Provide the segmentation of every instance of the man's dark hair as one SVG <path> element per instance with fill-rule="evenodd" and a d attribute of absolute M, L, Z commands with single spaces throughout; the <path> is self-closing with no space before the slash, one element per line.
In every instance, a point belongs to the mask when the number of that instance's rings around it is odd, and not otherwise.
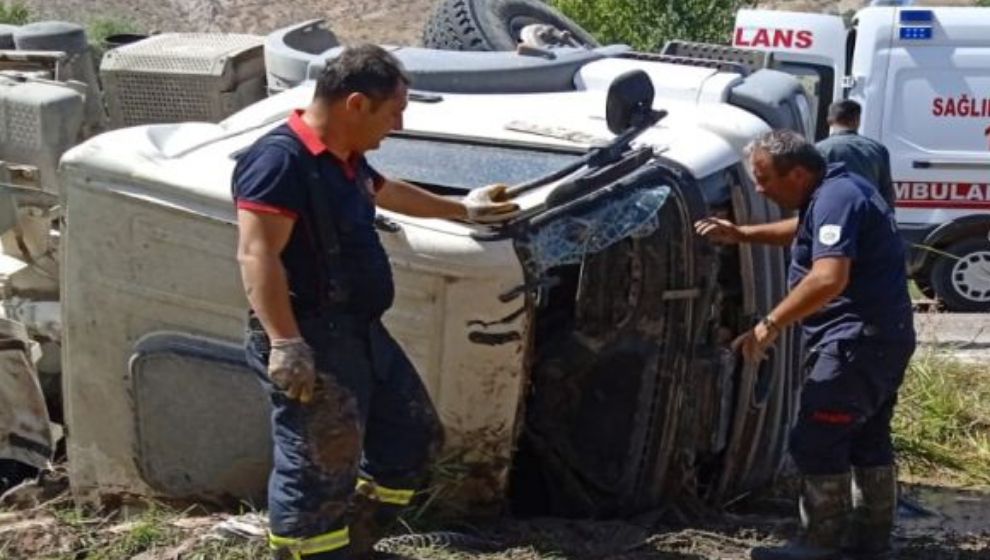
<path fill-rule="evenodd" d="M 409 85 L 410 80 L 399 60 L 390 53 L 376 45 L 366 44 L 344 49 L 337 57 L 328 60 L 316 84 L 315 98 L 328 102 L 334 102 L 353 93 L 362 93 L 377 103 L 385 100 L 393 95 L 401 84 Z"/>
<path fill-rule="evenodd" d="M 747 154 L 751 154 L 756 151 L 763 151 L 770 156 L 774 167 L 778 174 L 786 174 L 797 166 L 803 167 L 810 172 L 817 175 L 824 175 L 826 168 L 826 161 L 816 147 L 801 135 L 793 131 L 787 130 L 775 130 L 763 134 L 751 142 L 747 147 Z"/>
<path fill-rule="evenodd" d="M 828 111 L 827 119 L 830 124 L 838 124 L 848 126 L 853 126 L 859 122 L 862 110 L 860 104 L 855 101 L 846 99 L 834 102 L 829 106 Z"/>

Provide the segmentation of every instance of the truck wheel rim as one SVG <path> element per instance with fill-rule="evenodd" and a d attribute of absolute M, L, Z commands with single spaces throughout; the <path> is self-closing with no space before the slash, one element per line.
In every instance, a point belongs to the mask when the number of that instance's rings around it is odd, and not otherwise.
<path fill-rule="evenodd" d="M 961 256 L 955 263 L 952 270 L 952 284 L 955 291 L 967 299 L 981 303 L 990 302 L 990 251 L 977 251 Z"/>

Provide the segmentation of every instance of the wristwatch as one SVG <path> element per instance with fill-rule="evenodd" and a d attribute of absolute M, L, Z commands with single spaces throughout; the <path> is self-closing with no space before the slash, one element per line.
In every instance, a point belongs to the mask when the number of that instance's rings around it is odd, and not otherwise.
<path fill-rule="evenodd" d="M 767 315 L 762 318 L 759 323 L 765 327 L 768 331 L 776 334 L 780 334 L 780 328 L 771 316 Z"/>

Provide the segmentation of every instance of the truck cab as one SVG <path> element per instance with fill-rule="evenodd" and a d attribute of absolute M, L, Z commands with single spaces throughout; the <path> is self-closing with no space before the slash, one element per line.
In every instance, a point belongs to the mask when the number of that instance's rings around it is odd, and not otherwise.
<path fill-rule="evenodd" d="M 909 246 L 909 272 L 922 293 L 937 297 L 949 311 L 990 311 L 990 69 L 990 35 L 985 31 L 990 23 L 990 8 L 942 8 L 868 7 L 859 11 L 847 22 L 842 16 L 762 10 L 740 10 L 733 34 L 734 46 L 772 52 L 772 67 L 797 75 L 810 94 L 817 139 L 829 134 L 824 112 L 832 101 L 847 98 L 861 103 L 863 110 L 859 133 L 882 142 L 889 149 L 896 196 L 896 215 L 903 238 Z"/>

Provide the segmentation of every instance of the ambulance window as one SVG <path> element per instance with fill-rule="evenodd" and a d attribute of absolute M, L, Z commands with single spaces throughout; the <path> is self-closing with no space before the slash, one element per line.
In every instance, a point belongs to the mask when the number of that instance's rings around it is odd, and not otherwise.
<path fill-rule="evenodd" d="M 776 69 L 795 76 L 802 85 L 807 93 L 810 104 L 810 113 L 813 117 L 814 139 L 824 138 L 828 134 L 827 115 L 827 110 L 832 100 L 832 95 L 834 84 L 834 73 L 832 69 L 824 66 L 804 63 L 786 62 L 779 62 L 774 65 Z"/>

